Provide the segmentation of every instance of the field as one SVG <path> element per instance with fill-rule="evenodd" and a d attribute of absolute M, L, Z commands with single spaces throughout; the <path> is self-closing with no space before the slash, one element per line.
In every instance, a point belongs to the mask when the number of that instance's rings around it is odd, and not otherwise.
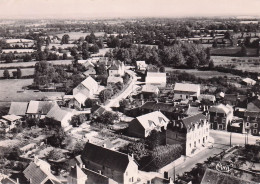
<path fill-rule="evenodd" d="M 31 53 L 37 50 L 31 49 L 2 49 L 2 52 L 5 53 L 11 53 L 9 52 L 15 53 L 13 52 L 22 53 Z"/>
<path fill-rule="evenodd" d="M 28 86 L 32 84 L 33 80 L 34 79 L 10 79 L 6 80 L 0 80 L 0 87 L 1 85 L 0 92 L 0 102 L 2 102 L 0 105 L 8 105 L 8 102 L 17 101 L 22 101 L 26 102 L 32 100 L 43 99 L 41 98 L 47 97 L 50 99 L 55 99 L 60 98 L 63 93 L 61 92 L 36 92 L 32 90 L 24 90 L 21 88 Z"/>
<path fill-rule="evenodd" d="M 4 68 L 17 67 L 34 67 L 37 61 L 33 61 L 31 62 L 27 62 L 11 63 L 0 63 L 0 68 Z M 54 60 L 50 61 L 47 61 L 55 65 L 66 65 L 71 64 L 71 61 L 73 60 Z"/>
<path fill-rule="evenodd" d="M 59 38 L 63 38 L 61 37 L 65 34 L 68 34 L 70 38 L 70 40 L 76 40 L 80 38 L 80 37 L 84 37 L 84 38 L 88 35 L 90 35 L 90 32 L 86 33 L 80 32 L 63 32 L 65 33 L 60 33 L 55 35 L 59 37 Z M 96 37 L 99 37 L 104 36 L 105 33 L 103 32 L 97 32 L 95 33 L 94 33 Z"/>
<path fill-rule="evenodd" d="M 237 57 L 219 56 L 211 56 L 211 58 L 214 62 L 215 66 L 220 65 L 231 65 L 235 66 L 235 69 L 246 71 L 256 72 L 260 72 L 260 58 L 258 57 Z"/>
<path fill-rule="evenodd" d="M 65 49 L 70 47 L 74 47 L 76 45 L 74 44 L 64 44 L 60 45 L 62 44 L 50 43 L 48 47 L 50 50 L 53 46 L 57 48 L 56 49 L 60 48 Z"/>
<path fill-rule="evenodd" d="M 211 51 L 211 55 L 222 56 L 234 56 L 238 55 L 241 49 L 240 47 L 227 47 L 225 48 L 212 48 Z M 247 48 L 247 56 L 256 56 L 256 52 L 257 50 L 253 48 Z"/>
<path fill-rule="evenodd" d="M 187 72 L 187 73 L 195 75 L 197 77 L 204 79 L 212 78 L 213 77 L 217 77 L 221 76 L 221 77 L 225 76 L 230 77 L 235 77 L 237 76 L 227 73 L 226 73 L 215 71 L 202 71 L 195 69 L 174 69 L 169 67 L 165 67 L 165 71 L 167 72 L 174 71 Z"/>
<path fill-rule="evenodd" d="M 21 68 L 22 74 L 22 76 L 29 76 L 34 75 L 34 68 Z M 13 77 L 13 73 L 11 72 L 16 71 L 18 70 L 14 69 L 8 69 L 10 76 Z M 4 70 L 0 70 L 0 77 L 3 77 L 3 74 Z"/>

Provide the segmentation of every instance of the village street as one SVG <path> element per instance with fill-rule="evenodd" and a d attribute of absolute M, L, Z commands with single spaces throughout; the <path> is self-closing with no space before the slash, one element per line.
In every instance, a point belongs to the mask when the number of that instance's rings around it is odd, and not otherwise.
<path fill-rule="evenodd" d="M 118 105 L 120 100 L 124 99 L 128 96 L 135 90 L 137 86 L 135 84 L 137 80 L 137 78 L 135 72 L 131 70 L 126 70 L 126 74 L 127 73 L 131 76 L 130 81 L 130 82 L 127 88 L 116 97 L 112 99 L 110 99 L 108 103 L 103 107 L 107 110 L 111 110 L 110 108 L 114 106 L 117 106 Z"/>
<path fill-rule="evenodd" d="M 224 150 L 228 149 L 230 146 L 230 132 L 226 132 L 220 131 L 211 130 L 210 132 L 210 136 L 215 139 L 214 140 L 214 144 L 213 148 L 209 148 L 205 149 L 192 157 L 186 157 L 186 158 L 185 162 L 175 167 L 175 173 L 176 175 L 180 175 L 187 171 L 189 171 L 198 163 L 202 163 L 207 160 L 207 158 L 211 157 L 218 154 Z M 245 134 L 236 133 L 232 133 L 231 138 L 231 144 L 234 145 L 241 145 L 245 144 Z M 251 144 L 255 144 L 257 139 L 259 139 L 259 137 L 249 135 L 248 138 L 248 143 Z M 172 168 L 169 172 L 169 176 L 173 178 L 174 176 L 174 169 Z"/>

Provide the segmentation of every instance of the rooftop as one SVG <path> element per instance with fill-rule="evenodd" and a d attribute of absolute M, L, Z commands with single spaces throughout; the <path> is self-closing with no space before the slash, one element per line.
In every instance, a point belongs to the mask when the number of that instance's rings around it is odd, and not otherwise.
<path fill-rule="evenodd" d="M 196 84 L 182 83 L 176 83 L 174 87 L 174 91 L 183 91 L 190 92 L 194 92 L 194 93 L 199 91 L 200 89 L 200 85 Z"/>
<path fill-rule="evenodd" d="M 28 102 L 11 102 L 10 108 L 8 114 L 19 115 L 26 115 L 27 108 L 28 106 Z"/>

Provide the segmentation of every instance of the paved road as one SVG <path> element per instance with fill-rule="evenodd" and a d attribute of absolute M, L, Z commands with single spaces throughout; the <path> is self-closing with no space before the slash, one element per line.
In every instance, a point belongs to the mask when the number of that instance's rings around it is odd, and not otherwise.
<path fill-rule="evenodd" d="M 176 175 L 180 175 L 187 171 L 189 171 L 198 163 L 202 163 L 207 160 L 210 156 L 213 156 L 218 154 L 224 150 L 229 148 L 230 146 L 230 133 L 228 132 L 214 131 L 214 130 L 210 132 L 210 136 L 214 138 L 215 142 L 213 148 L 208 148 L 197 154 L 192 157 L 186 157 L 186 158 L 185 162 L 177 166 L 176 165 L 175 171 Z M 234 145 L 244 145 L 245 143 L 245 136 L 244 134 L 232 133 L 231 140 L 231 144 Z M 256 140 L 260 138 L 260 137 L 252 136 L 248 136 L 248 143 L 251 144 L 255 144 Z M 174 169 L 169 170 L 169 176 L 173 178 L 174 173 Z"/>
<path fill-rule="evenodd" d="M 111 110 L 111 107 L 116 106 L 119 102 L 120 100 L 124 99 L 132 93 L 136 88 L 136 87 L 135 83 L 137 82 L 137 78 L 135 72 L 131 70 L 126 70 L 126 71 L 131 77 L 131 81 L 128 87 L 119 95 L 115 98 L 110 100 L 109 103 L 104 106 L 105 109 L 110 110 Z"/>

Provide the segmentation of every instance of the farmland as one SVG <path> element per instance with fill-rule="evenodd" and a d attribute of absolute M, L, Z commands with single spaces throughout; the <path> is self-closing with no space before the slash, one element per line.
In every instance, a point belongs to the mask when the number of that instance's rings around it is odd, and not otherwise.
<path fill-rule="evenodd" d="M 60 33 L 55 35 L 59 37 L 59 38 L 63 38 L 61 37 L 65 34 L 68 34 L 70 38 L 70 40 L 76 40 L 80 38 L 80 37 L 84 37 L 84 38 L 88 35 L 90 35 L 90 32 L 85 33 L 83 32 L 63 32 L 65 33 Z M 95 36 L 97 37 L 104 36 L 105 33 L 103 32 L 95 32 Z"/>
<path fill-rule="evenodd" d="M 30 76 L 34 75 L 34 68 L 23 68 L 21 69 L 22 73 L 22 76 Z M 8 70 L 11 78 L 12 76 L 13 78 L 13 73 L 11 72 L 16 71 L 18 70 L 14 69 L 10 69 Z M 4 70 L 0 70 L 0 77 L 3 77 L 3 74 Z"/>
<path fill-rule="evenodd" d="M 0 87 L 1 85 L 0 92 L 0 102 L 4 102 L 3 104 L 8 104 L 5 102 L 19 101 L 27 101 L 39 99 L 46 97 L 50 98 L 51 99 L 57 99 L 58 97 L 60 98 L 63 93 L 61 92 L 36 92 L 32 90 L 23 90 L 23 86 L 24 87 L 31 85 L 33 81 L 33 79 L 7 79 L 5 80 L 0 80 Z"/>
<path fill-rule="evenodd" d="M 166 72 L 175 71 L 186 72 L 190 74 L 192 74 L 197 77 L 204 79 L 206 79 L 214 77 L 221 77 L 225 76 L 230 77 L 235 77 L 237 76 L 227 73 L 226 73 L 215 71 L 202 71 L 195 69 L 175 69 L 167 67 L 165 69 Z"/>
<path fill-rule="evenodd" d="M 239 53 L 241 49 L 240 47 L 226 47 L 224 48 L 212 48 L 211 50 L 211 54 L 215 56 L 237 56 Z M 257 49 L 253 48 L 247 48 L 247 56 L 256 56 L 257 54 Z"/>
<path fill-rule="evenodd" d="M 26 62 L 10 63 L 2 63 L 0 64 L 0 68 L 10 68 L 14 67 L 12 68 L 21 67 L 34 67 L 37 62 L 38 61 L 33 61 L 31 62 Z M 47 61 L 55 65 L 66 65 L 71 64 L 71 61 L 73 60 L 54 60 L 50 61 Z"/>
<path fill-rule="evenodd" d="M 227 65 L 231 66 L 230 65 L 234 66 L 235 69 L 246 71 L 255 72 L 260 72 L 260 58 L 258 57 L 236 57 L 218 56 L 211 56 L 211 57 L 214 62 L 215 66 L 219 65 L 223 65 L 223 66 Z"/>

